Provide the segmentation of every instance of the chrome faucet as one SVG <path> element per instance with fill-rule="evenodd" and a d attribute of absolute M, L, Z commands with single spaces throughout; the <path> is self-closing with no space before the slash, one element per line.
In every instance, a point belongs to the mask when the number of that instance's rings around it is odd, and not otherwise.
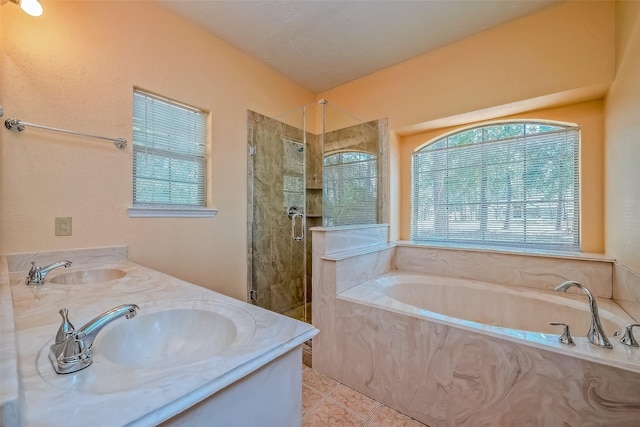
<path fill-rule="evenodd" d="M 71 266 L 72 262 L 70 261 L 62 261 L 54 263 L 44 267 L 37 267 L 35 261 L 32 261 L 31 264 L 32 265 L 27 277 L 26 285 L 39 285 L 43 284 L 48 273 L 54 269 L 61 267 L 67 267 Z"/>
<path fill-rule="evenodd" d="M 591 315 L 591 321 L 587 337 L 590 343 L 597 346 L 609 349 L 613 348 L 602 327 L 599 315 L 597 304 L 595 299 L 587 287 L 578 282 L 572 281 L 567 281 L 557 286 L 554 290 L 561 292 L 565 292 L 573 286 L 577 287 L 586 295 L 590 309 Z"/>
<path fill-rule="evenodd" d="M 68 308 L 61 309 L 59 312 L 63 319 L 62 323 L 57 332 L 54 344 L 50 346 L 49 358 L 56 372 L 60 374 L 71 373 L 85 368 L 92 363 L 92 345 L 98 333 L 109 323 L 123 316 L 129 319 L 136 316 L 139 307 L 134 304 L 128 304 L 115 307 L 100 315 L 86 324 L 77 331 L 68 320 Z"/>

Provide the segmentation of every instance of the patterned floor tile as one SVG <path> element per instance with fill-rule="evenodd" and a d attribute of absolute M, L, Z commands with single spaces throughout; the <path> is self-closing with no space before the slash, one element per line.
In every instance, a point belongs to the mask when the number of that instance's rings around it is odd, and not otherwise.
<path fill-rule="evenodd" d="M 344 385 L 341 384 L 328 396 L 332 399 L 344 406 L 363 416 L 368 419 L 380 405 L 378 402 Z"/>
<path fill-rule="evenodd" d="M 366 419 L 343 407 L 332 401 L 327 399 L 322 402 L 316 409 L 310 412 L 305 416 L 303 418 L 302 427 L 363 427 L 366 422 Z"/>

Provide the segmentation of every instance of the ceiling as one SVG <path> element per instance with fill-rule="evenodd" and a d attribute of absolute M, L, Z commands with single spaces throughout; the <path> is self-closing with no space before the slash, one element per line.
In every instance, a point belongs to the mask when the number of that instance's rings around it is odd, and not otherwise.
<path fill-rule="evenodd" d="M 157 0 L 176 12 L 200 24 L 225 41 L 274 68 L 294 81 L 317 93 L 327 90 L 440 47 L 465 37 L 536 11 L 560 0 L 303 0 Z"/>

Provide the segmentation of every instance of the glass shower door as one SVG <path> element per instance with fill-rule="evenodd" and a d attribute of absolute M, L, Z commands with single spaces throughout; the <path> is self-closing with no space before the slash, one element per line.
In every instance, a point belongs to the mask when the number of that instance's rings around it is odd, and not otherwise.
<path fill-rule="evenodd" d="M 276 120 L 249 111 L 249 158 L 248 162 L 249 176 L 249 263 L 248 267 L 249 295 L 252 302 L 264 308 L 301 320 L 311 322 L 306 312 L 306 291 L 305 174 L 305 151 L 303 127 L 299 125 L 299 119 L 303 119 L 301 113 L 292 113 L 291 117 Z"/>

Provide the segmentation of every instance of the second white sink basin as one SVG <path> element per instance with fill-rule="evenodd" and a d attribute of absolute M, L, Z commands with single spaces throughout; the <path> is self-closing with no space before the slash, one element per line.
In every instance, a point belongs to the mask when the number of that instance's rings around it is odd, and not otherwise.
<path fill-rule="evenodd" d="M 117 269 L 94 269 L 92 270 L 80 270 L 58 275 L 46 280 L 52 283 L 61 284 L 86 284 L 102 282 L 114 280 L 124 277 L 127 273 L 125 271 Z"/>

